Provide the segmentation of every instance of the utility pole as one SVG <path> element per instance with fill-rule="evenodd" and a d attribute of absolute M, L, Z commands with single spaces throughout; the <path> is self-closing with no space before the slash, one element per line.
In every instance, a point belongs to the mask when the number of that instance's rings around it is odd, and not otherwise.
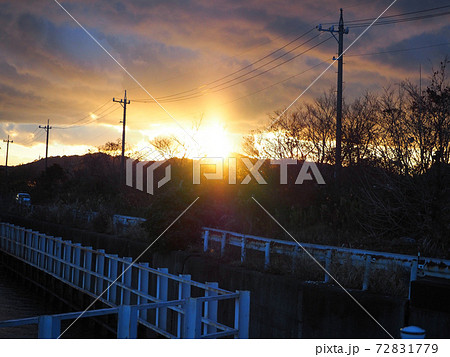
<path fill-rule="evenodd" d="M 9 149 L 9 144 L 14 142 L 11 140 L 10 139 L 9 134 L 7 140 L 4 140 L 2 141 L 7 143 L 6 157 L 5 170 L 6 177 L 7 175 L 8 177 L 8 165 Z"/>
<path fill-rule="evenodd" d="M 46 148 L 45 165 L 45 169 L 47 172 L 48 164 L 48 154 L 49 136 L 49 132 L 51 128 L 53 127 L 49 126 L 49 118 L 46 126 L 39 126 L 39 128 L 44 129 L 46 132 Z"/>
<path fill-rule="evenodd" d="M 117 100 L 113 97 L 113 102 L 117 102 L 121 104 L 123 108 L 123 118 L 122 122 L 123 126 L 122 137 L 122 146 L 121 165 L 121 172 L 120 174 L 122 182 L 124 182 L 125 176 L 125 141 L 126 121 L 126 112 L 127 104 L 130 104 L 130 100 L 127 100 L 127 94 L 125 89 L 124 97 L 123 99 Z"/>
<path fill-rule="evenodd" d="M 334 174 L 337 181 L 339 182 L 340 178 L 340 174 L 342 165 L 341 153 L 342 149 L 341 147 L 342 137 L 342 101 L 343 95 L 342 91 L 343 83 L 343 35 L 348 34 L 349 30 L 348 27 L 344 29 L 343 11 L 341 7 L 340 12 L 340 18 L 339 23 L 338 30 L 334 30 L 334 25 L 327 29 L 323 29 L 321 24 L 316 28 L 320 31 L 330 32 L 337 41 L 338 43 L 338 59 L 337 57 L 338 65 L 337 84 L 336 125 L 336 143 L 335 170 Z M 338 38 L 336 38 L 335 33 L 338 33 Z M 334 56 L 332 60 L 337 60 Z"/>

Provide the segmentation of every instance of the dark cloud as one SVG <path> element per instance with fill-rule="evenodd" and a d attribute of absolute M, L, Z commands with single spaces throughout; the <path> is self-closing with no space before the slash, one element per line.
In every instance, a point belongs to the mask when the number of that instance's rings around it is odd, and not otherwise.
<path fill-rule="evenodd" d="M 249 65 L 320 23 L 338 21 L 339 7 L 343 7 L 346 21 L 376 17 L 390 4 L 391 0 L 373 1 L 346 0 L 340 3 L 330 0 L 319 2 L 312 0 L 247 0 L 208 1 L 204 0 L 147 0 L 113 1 L 67 0 L 62 3 L 121 64 L 125 66 L 151 93 L 160 96 L 197 88 Z M 27 131 L 31 128 L 23 123 L 42 123 L 49 117 L 57 125 L 68 125 L 84 117 L 104 102 L 128 89 L 132 98 L 141 98 L 146 95 L 103 50 L 51 0 L 0 1 L 0 119 L 4 125 L 13 121 L 16 125 L 5 130 Z M 241 127 L 244 133 L 266 118 L 267 113 L 290 104 L 324 68 L 320 67 L 276 86 L 272 85 L 308 69 L 324 59 L 330 60 L 336 52 L 336 42 L 331 40 L 311 52 L 267 73 L 228 89 L 189 101 L 165 104 L 169 112 L 178 114 L 190 126 L 191 113 L 209 113 L 220 108 L 223 118 L 234 131 Z M 438 63 L 449 50 L 449 45 L 414 51 L 389 53 L 363 57 L 347 57 L 345 67 L 346 95 L 350 98 L 368 89 L 374 92 L 390 82 L 397 82 L 411 76 L 416 76 L 419 63 Z M 350 49 L 349 54 L 391 51 L 450 41 L 447 16 L 421 21 L 384 26 L 374 26 Z M 139 105 L 135 102 L 130 108 L 130 124 L 135 130 L 147 128 L 158 121 L 167 126 L 171 119 L 155 105 Z M 448 1 L 436 0 L 431 3 L 419 0 L 397 1 L 385 15 L 390 15 L 447 5 Z M 72 144 L 91 144 L 93 139 L 82 126 L 78 131 L 55 133 L 55 139 Z M 305 100 L 321 94 L 336 82 L 333 68 L 304 96 Z M 116 124 L 120 119 L 119 111 L 99 119 L 100 123 Z M 345 39 L 345 45 L 350 44 L 364 29 L 352 29 Z M 112 127 L 94 126 L 99 136 L 103 131 L 115 136 Z M 304 48 L 300 48 L 291 54 L 301 53 Z M 265 63 L 260 61 L 252 69 Z M 307 38 L 316 35 L 314 30 Z"/>

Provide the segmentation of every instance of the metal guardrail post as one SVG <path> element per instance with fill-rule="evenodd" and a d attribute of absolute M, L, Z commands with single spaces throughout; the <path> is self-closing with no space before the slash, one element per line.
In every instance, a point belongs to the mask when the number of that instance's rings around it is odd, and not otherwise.
<path fill-rule="evenodd" d="M 9 252 L 14 253 L 14 240 L 16 231 L 16 227 L 14 226 L 11 227 L 10 235 L 9 248 Z"/>
<path fill-rule="evenodd" d="M 201 338 L 201 325 L 202 303 L 198 299 L 194 298 L 189 298 L 185 305 L 185 317 L 183 329 L 183 337 L 189 339 Z"/>
<path fill-rule="evenodd" d="M 6 227 L 5 237 L 6 239 L 4 241 L 4 245 L 3 247 L 5 251 L 9 251 L 9 240 L 11 237 L 11 226 L 9 223 Z"/>
<path fill-rule="evenodd" d="M 7 243 L 7 251 L 10 252 L 12 251 L 12 245 L 13 243 L 11 241 L 14 236 L 15 225 L 10 225 L 8 231 L 8 235 L 9 241 Z"/>
<path fill-rule="evenodd" d="M 324 280 L 325 283 L 328 283 L 330 279 L 330 275 L 326 272 L 329 272 L 331 268 L 332 256 L 332 251 L 330 250 L 328 250 L 326 254 L 325 263 L 325 271 L 326 269 Z"/>
<path fill-rule="evenodd" d="M 104 266 L 105 256 L 104 257 L 105 251 L 106 250 L 100 249 L 97 250 L 98 254 L 96 256 L 95 271 L 98 275 L 103 276 L 104 276 Z M 99 277 L 95 277 L 95 292 L 98 296 L 99 295 L 103 292 L 104 289 L 103 284 L 103 279 Z"/>
<path fill-rule="evenodd" d="M 70 275 L 71 267 L 66 263 L 70 263 L 71 261 L 71 241 L 66 241 L 64 244 L 63 250 L 64 256 L 64 268 L 63 266 L 64 272 L 63 277 L 66 281 L 70 281 Z"/>
<path fill-rule="evenodd" d="M 32 244 L 31 245 L 32 239 L 32 231 L 30 230 L 26 230 L 25 243 L 26 247 L 25 248 L 25 254 L 24 259 L 28 261 L 29 262 L 31 262 L 32 256 L 32 252 L 30 248 L 31 248 Z"/>
<path fill-rule="evenodd" d="M 221 246 L 220 253 L 221 257 L 224 257 L 226 248 L 226 245 L 227 233 L 223 233 L 221 239 Z"/>
<path fill-rule="evenodd" d="M 250 309 L 250 291 L 237 291 L 239 294 L 239 298 L 236 298 L 235 303 L 235 327 L 238 331 L 236 338 L 243 339 L 249 339 L 249 331 Z"/>
<path fill-rule="evenodd" d="M 61 238 L 56 238 L 55 243 L 55 257 L 58 259 L 55 261 L 54 270 L 55 274 L 60 277 L 62 276 L 61 265 L 60 261 L 57 260 L 59 259 L 63 259 L 62 240 Z"/>
<path fill-rule="evenodd" d="M 270 247 L 270 242 L 266 242 L 268 243 L 265 243 L 265 251 L 264 249 L 265 254 L 264 265 L 264 269 L 267 270 L 269 268 L 270 264 L 270 252 L 271 248 Z"/>
<path fill-rule="evenodd" d="M 118 265 L 118 261 L 116 259 L 119 257 L 116 255 L 110 255 L 109 261 L 108 276 L 111 281 L 111 282 L 108 282 L 109 289 L 108 290 L 108 301 L 113 302 L 111 303 L 117 304 L 117 285 L 111 283 L 116 280 L 118 275 L 117 272 Z"/>
<path fill-rule="evenodd" d="M 2 249 L 7 251 L 7 246 L 8 242 L 7 238 L 8 238 L 9 227 L 10 226 L 5 224 L 4 228 L 4 232 L 2 236 L 3 237 L 2 242 Z"/>
<path fill-rule="evenodd" d="M 131 264 L 133 260 L 131 257 L 127 257 L 123 258 L 123 259 L 128 262 L 122 264 L 122 268 L 123 276 L 122 274 L 123 283 L 125 286 L 131 289 L 132 287 L 132 269 Z M 131 294 L 130 290 L 126 289 L 122 289 L 122 293 L 123 297 L 122 301 L 123 304 L 128 305 L 131 303 Z"/>
<path fill-rule="evenodd" d="M 8 238 L 6 250 L 9 252 L 13 251 L 12 250 L 12 243 L 11 241 L 14 235 L 14 228 L 16 228 L 12 225 L 9 225 L 8 228 L 7 236 Z"/>
<path fill-rule="evenodd" d="M 36 251 L 38 247 L 38 234 L 35 232 L 33 232 L 32 235 L 32 245 L 33 251 L 32 255 L 33 255 L 32 259 L 32 263 L 36 265 L 38 264 L 38 252 Z"/>
<path fill-rule="evenodd" d="M 17 229 L 14 225 L 12 228 L 10 239 L 10 244 L 9 251 L 14 254 L 15 247 L 15 243 L 16 229 Z"/>
<path fill-rule="evenodd" d="M 164 301 L 168 301 L 168 278 L 163 276 L 157 275 L 157 291 L 156 296 L 158 300 Z M 156 308 L 156 326 L 164 330 L 166 329 L 167 325 L 167 308 Z M 168 273 L 168 268 L 158 268 L 158 270 L 164 273 Z"/>
<path fill-rule="evenodd" d="M 206 230 L 203 235 L 204 242 L 204 246 L 203 248 L 204 252 L 207 252 L 208 248 L 209 231 L 210 230 Z"/>
<path fill-rule="evenodd" d="M 119 339 L 136 339 L 137 337 L 138 314 L 138 310 L 134 307 L 129 305 L 120 305 L 118 314 L 117 337 Z"/>
<path fill-rule="evenodd" d="M 138 290 L 143 293 L 147 295 L 148 295 L 149 289 L 149 271 L 144 269 L 139 268 L 138 271 Z M 139 317 L 147 321 L 147 310 L 145 309 L 143 310 L 139 310 Z M 148 299 L 138 296 L 137 299 L 137 304 L 144 304 L 148 302 Z M 140 266 L 147 268 L 149 267 L 149 263 L 141 263 L 137 266 L 142 267 Z"/>
<path fill-rule="evenodd" d="M 204 304 L 204 316 L 209 319 L 213 321 L 217 322 L 217 318 L 218 302 L 217 300 L 213 301 L 206 301 Z M 216 327 L 205 324 L 204 327 L 204 331 L 203 329 L 204 334 L 213 333 L 217 332 L 217 328 Z M 218 296 L 218 292 L 206 290 L 205 292 L 205 296 Z M 214 288 L 218 288 L 219 286 L 218 282 L 206 282 L 206 285 Z"/>
<path fill-rule="evenodd" d="M 39 262 L 38 266 L 44 269 L 45 269 L 46 265 L 46 257 L 44 253 L 46 252 L 46 250 L 47 236 L 43 234 L 39 234 L 38 237 L 39 257 L 38 255 Z"/>
<path fill-rule="evenodd" d="M 47 238 L 46 251 L 49 256 L 46 258 L 47 262 L 46 267 L 47 271 L 53 272 L 53 265 L 54 259 L 53 261 L 54 251 L 54 244 L 53 237 L 49 237 Z"/>
<path fill-rule="evenodd" d="M 412 281 L 413 281 L 417 280 L 418 266 L 418 261 L 416 258 L 411 264 L 410 278 L 409 287 L 408 299 L 411 299 L 411 295 Z"/>
<path fill-rule="evenodd" d="M 365 264 L 364 273 L 362 290 L 365 291 L 367 291 L 369 287 L 370 275 L 371 266 L 371 262 L 372 258 L 371 255 L 366 255 L 365 260 Z"/>
<path fill-rule="evenodd" d="M 246 239 L 244 235 L 241 240 L 241 263 L 244 263 L 246 259 Z"/>
<path fill-rule="evenodd" d="M 10 252 L 12 251 L 12 245 L 13 243 L 11 241 L 14 236 L 15 227 L 14 225 L 10 225 L 8 231 L 8 235 L 9 241 L 7 243 L 7 251 Z"/>
<path fill-rule="evenodd" d="M 186 299 L 186 300 L 190 298 L 191 294 L 191 285 L 187 283 L 179 282 L 178 291 L 178 298 L 179 300 Z M 181 338 L 184 337 L 182 334 L 185 318 L 184 314 L 178 313 L 177 320 L 177 337 Z M 187 280 L 191 280 L 191 275 L 186 275 L 180 274 L 180 278 L 181 277 Z"/>
<path fill-rule="evenodd" d="M 19 251 L 19 255 L 21 258 L 25 258 L 25 242 L 26 230 L 24 229 L 23 228 L 20 232 L 20 236 L 19 243 L 20 241 Z"/>
<path fill-rule="evenodd" d="M 15 234 L 16 232 L 14 239 L 15 237 L 15 246 L 14 253 L 16 256 L 20 256 L 21 246 L 20 244 L 22 232 L 23 232 L 23 228 L 22 227 L 18 227 L 17 226 Z"/>
<path fill-rule="evenodd" d="M 53 316 L 46 315 L 38 317 L 38 339 L 55 339 L 59 337 L 61 329 L 61 321 L 57 318 Z"/>
<path fill-rule="evenodd" d="M 79 268 L 81 263 L 81 244 L 79 243 L 75 243 L 73 258 L 73 264 L 76 266 L 73 268 L 72 281 L 77 286 L 81 285 L 79 283 L 80 272 Z"/>
<path fill-rule="evenodd" d="M 82 284 L 83 289 L 88 289 L 86 290 L 91 291 L 91 276 L 90 272 L 92 271 L 92 247 L 87 247 L 88 250 L 84 251 L 84 267 L 88 272 L 83 273 L 83 277 Z"/>

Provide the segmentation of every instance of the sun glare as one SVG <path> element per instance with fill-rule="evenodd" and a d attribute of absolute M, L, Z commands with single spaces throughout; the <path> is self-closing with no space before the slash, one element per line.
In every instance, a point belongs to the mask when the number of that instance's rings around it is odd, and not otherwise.
<path fill-rule="evenodd" d="M 196 136 L 196 140 L 197 140 L 203 154 L 209 157 L 227 157 L 231 154 L 232 150 L 232 144 L 228 133 L 222 123 L 217 122 L 206 126 L 200 129 Z"/>

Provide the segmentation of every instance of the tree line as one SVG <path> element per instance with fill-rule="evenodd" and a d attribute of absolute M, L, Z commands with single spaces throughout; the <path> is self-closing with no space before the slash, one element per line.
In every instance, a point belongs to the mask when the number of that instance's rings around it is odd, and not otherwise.
<path fill-rule="evenodd" d="M 429 85 L 423 90 L 417 85 L 409 81 L 385 88 L 381 94 L 366 93 L 349 103 L 344 102 L 342 124 L 342 159 L 344 167 L 364 164 L 383 168 L 389 171 L 404 175 L 423 174 L 435 164 L 448 164 L 450 159 L 450 89 L 447 76 L 446 59 L 432 73 Z M 246 155 L 257 158 L 294 158 L 322 163 L 335 164 L 335 136 L 336 96 L 333 89 L 311 102 L 298 106 L 296 110 L 285 113 L 280 109 L 269 116 L 269 122 L 267 126 L 253 131 L 243 138 L 243 149 Z"/>

